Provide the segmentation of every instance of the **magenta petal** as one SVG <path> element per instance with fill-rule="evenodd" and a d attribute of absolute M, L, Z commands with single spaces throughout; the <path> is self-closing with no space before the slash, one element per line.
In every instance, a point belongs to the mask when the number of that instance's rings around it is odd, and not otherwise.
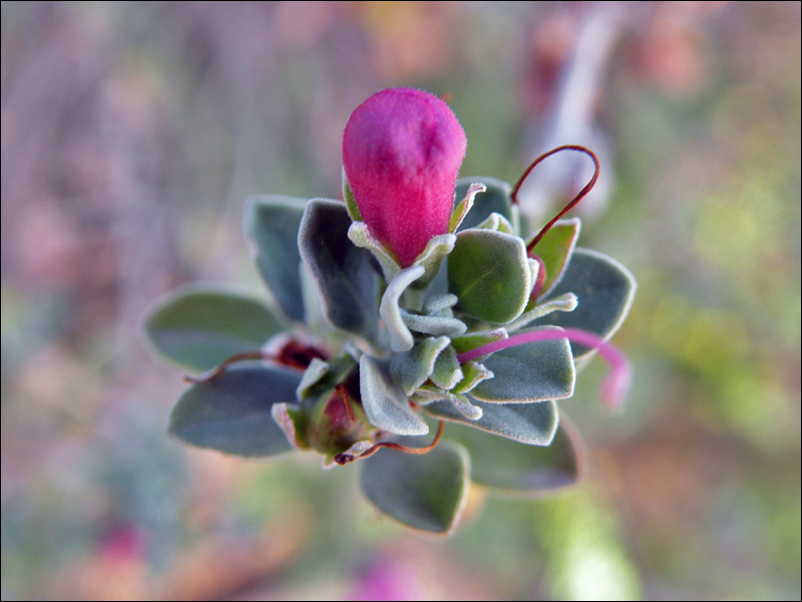
<path fill-rule="evenodd" d="M 394 253 L 402 267 L 410 266 L 432 237 L 446 233 L 452 210 L 455 181 L 468 144 L 465 133 L 447 104 L 429 93 L 407 88 L 393 88 L 373 95 L 355 109 L 346 126 L 343 139 L 343 163 L 346 176 L 363 219 L 372 234 Z"/>

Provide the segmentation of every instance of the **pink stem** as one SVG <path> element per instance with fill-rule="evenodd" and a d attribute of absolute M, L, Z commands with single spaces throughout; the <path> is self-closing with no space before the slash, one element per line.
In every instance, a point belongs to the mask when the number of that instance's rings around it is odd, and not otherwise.
<path fill-rule="evenodd" d="M 572 328 L 564 328 L 563 330 L 549 329 L 531 331 L 511 336 L 506 339 L 495 341 L 463 353 L 458 354 L 458 360 L 462 363 L 499 350 L 523 344 L 540 341 L 564 339 L 595 349 L 611 366 L 611 370 L 602 383 L 600 393 L 602 401 L 605 405 L 611 408 L 620 407 L 630 387 L 632 376 L 630 364 L 624 355 L 618 348 L 592 333 L 584 330 Z"/>

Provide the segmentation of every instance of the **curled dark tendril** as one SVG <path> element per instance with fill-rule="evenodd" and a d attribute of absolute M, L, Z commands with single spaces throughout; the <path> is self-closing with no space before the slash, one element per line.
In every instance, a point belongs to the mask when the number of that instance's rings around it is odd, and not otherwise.
<path fill-rule="evenodd" d="M 444 422 L 440 420 L 437 433 L 433 442 L 429 445 L 424 447 L 416 448 L 404 446 L 394 442 L 381 442 L 374 445 L 359 455 L 355 455 L 344 453 L 339 453 L 334 456 L 334 462 L 340 465 L 344 465 L 360 458 L 366 458 L 374 454 L 382 447 L 386 447 L 400 451 L 409 454 L 420 455 L 428 453 L 436 447 L 442 436 L 444 428 Z"/>
<path fill-rule="evenodd" d="M 537 165 L 544 159 L 561 151 L 570 150 L 582 152 L 590 156 L 594 163 L 595 169 L 593 176 L 586 186 L 565 206 L 563 210 L 554 217 L 551 221 L 546 224 L 527 246 L 527 251 L 531 252 L 546 232 L 548 232 L 557 220 L 579 203 L 595 185 L 598 178 L 600 168 L 598 159 L 592 151 L 582 146 L 576 145 L 564 145 L 551 150 L 541 155 L 532 162 L 520 178 L 514 187 L 511 193 L 511 198 L 512 204 L 518 204 L 518 200 L 517 196 L 520 188 L 525 180 L 534 168 Z"/>
<path fill-rule="evenodd" d="M 183 377 L 185 381 L 194 384 L 205 384 L 220 376 L 229 366 L 236 363 L 249 360 L 273 361 L 278 364 L 295 369 L 304 370 L 309 366 L 314 358 L 326 360 L 327 354 L 322 350 L 310 345 L 304 345 L 293 340 L 289 340 L 277 354 L 268 354 L 260 350 L 241 352 L 230 357 L 212 371 L 198 377 L 188 376 Z"/>
<path fill-rule="evenodd" d="M 248 360 L 268 360 L 275 359 L 273 355 L 268 355 L 260 351 L 249 351 L 236 354 L 227 359 L 210 373 L 204 376 L 195 377 L 186 375 L 184 378 L 185 381 L 193 384 L 204 384 L 209 382 L 216 378 L 225 371 L 227 367 L 235 363 Z"/>

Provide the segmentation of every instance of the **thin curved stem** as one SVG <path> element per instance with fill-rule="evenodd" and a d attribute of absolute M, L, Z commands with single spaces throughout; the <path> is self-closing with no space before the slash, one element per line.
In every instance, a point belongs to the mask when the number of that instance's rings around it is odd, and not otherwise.
<path fill-rule="evenodd" d="M 597 181 L 600 169 L 600 165 L 597 157 L 591 150 L 579 145 L 564 145 L 551 150 L 541 155 L 532 162 L 520 178 L 514 187 L 511 193 L 511 200 L 512 204 L 518 204 L 518 192 L 523 183 L 536 165 L 546 158 L 558 152 L 566 150 L 571 150 L 585 153 L 591 157 L 594 163 L 595 168 L 594 175 L 588 183 L 551 221 L 546 224 L 527 246 L 527 251 L 531 251 L 537 244 L 543 236 L 554 224 L 559 219 L 581 201 L 593 187 Z"/>
<path fill-rule="evenodd" d="M 216 378 L 225 371 L 228 366 L 241 361 L 252 360 L 262 360 L 275 359 L 274 356 L 266 354 L 260 351 L 249 351 L 236 354 L 227 359 L 210 373 L 205 376 L 193 377 L 188 375 L 184 377 L 184 381 L 194 384 L 205 384 Z"/>
<path fill-rule="evenodd" d="M 419 455 L 425 454 L 433 450 L 437 445 L 441 439 L 444 428 L 444 422 L 440 420 L 437 433 L 434 440 L 430 445 L 424 447 L 416 448 L 404 446 L 394 442 L 381 442 L 374 445 L 362 453 L 356 456 L 349 454 L 341 453 L 334 456 L 334 461 L 338 464 L 343 465 L 360 458 L 366 458 L 376 453 L 380 448 L 386 447 L 400 451 L 408 454 Z"/>

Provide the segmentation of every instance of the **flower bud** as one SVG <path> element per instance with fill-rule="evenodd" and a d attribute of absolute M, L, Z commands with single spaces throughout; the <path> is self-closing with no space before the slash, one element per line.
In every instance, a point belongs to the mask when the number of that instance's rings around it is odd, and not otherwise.
<path fill-rule="evenodd" d="M 394 254 L 402 267 L 409 267 L 434 236 L 446 233 L 452 211 L 456 178 L 466 150 L 466 136 L 455 116 L 445 102 L 428 93 L 408 88 L 393 88 L 374 94 L 355 109 L 346 126 L 343 139 L 343 163 L 346 177 L 363 220 L 372 234 Z"/>

